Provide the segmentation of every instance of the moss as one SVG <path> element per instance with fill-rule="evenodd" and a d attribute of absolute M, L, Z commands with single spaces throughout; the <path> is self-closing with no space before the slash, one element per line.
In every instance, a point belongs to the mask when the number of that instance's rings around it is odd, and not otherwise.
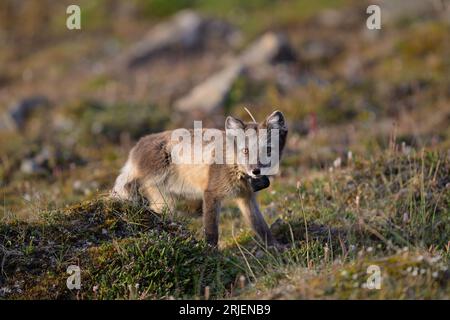
<path fill-rule="evenodd" d="M 78 141 L 87 145 L 109 142 L 118 143 L 126 134 L 129 139 L 135 140 L 147 134 L 163 130 L 168 120 L 168 114 L 164 113 L 162 108 L 157 108 L 151 105 L 131 105 L 124 103 L 120 103 L 107 105 L 93 101 L 81 101 L 70 106 L 66 113 L 70 120 L 77 122 L 77 128 L 66 133 L 71 135 L 73 140 L 74 135 Z"/>
<path fill-rule="evenodd" d="M 231 263 L 230 259 L 201 242 L 197 241 L 191 237 L 175 237 L 169 233 L 151 231 L 133 239 L 128 239 L 106 244 L 94 249 L 89 252 L 89 260 L 88 282 L 92 287 L 86 287 L 88 293 L 95 284 L 97 288 L 96 298 L 128 298 L 130 293 L 129 286 L 134 287 L 139 286 L 137 291 L 142 298 L 167 298 L 171 296 L 182 297 L 202 296 L 205 286 L 209 286 L 212 297 L 222 297 L 226 289 L 235 279 L 238 272 Z"/>
<path fill-rule="evenodd" d="M 343 244 L 347 247 L 356 243 L 367 246 L 382 245 L 385 249 L 407 246 L 416 246 L 425 249 L 431 245 L 444 251 L 450 233 L 449 224 L 449 194 L 448 189 L 450 168 L 448 158 L 445 154 L 434 152 L 413 155 L 391 154 L 370 160 L 361 160 L 353 162 L 350 168 L 301 184 L 297 190 L 282 189 L 286 192 L 278 191 L 272 195 L 270 201 L 280 207 L 281 218 L 272 225 L 271 230 L 281 242 L 288 243 L 306 240 L 306 237 L 333 245 L 338 255 L 343 253 L 340 249 Z"/>
<path fill-rule="evenodd" d="M 133 286 L 139 282 L 143 298 L 166 298 L 170 296 L 189 297 L 202 295 L 205 285 L 210 287 L 212 296 L 223 296 L 239 271 L 234 259 L 196 240 L 192 236 L 181 224 L 153 213 L 144 207 L 133 204 L 99 199 L 78 204 L 65 209 L 41 213 L 41 223 L 27 224 L 19 221 L 0 225 L 0 242 L 5 263 L 3 268 L 2 285 L 9 287 L 21 282 L 20 292 L 11 292 L 9 297 L 29 299 L 34 298 L 82 298 L 110 299 L 115 298 L 129 298 L 129 285 Z M 66 269 L 71 264 L 79 265 L 82 271 L 82 290 L 78 292 L 65 289 Z M 91 291 L 97 285 L 98 291 Z"/>
<path fill-rule="evenodd" d="M 148 18 L 159 18 L 168 16 L 173 14 L 180 10 L 191 7 L 195 6 L 199 0 L 178 0 L 170 1 L 158 0 L 146 1 L 138 0 L 134 0 L 138 7 L 143 17 Z"/>
<path fill-rule="evenodd" d="M 320 273 L 316 273 L 307 268 L 297 268 L 279 269 L 277 279 L 274 278 L 275 274 L 258 283 L 255 289 L 249 289 L 241 295 L 247 298 L 278 299 L 353 299 L 448 299 L 450 292 L 448 286 L 449 273 L 446 260 L 439 256 L 426 253 L 406 251 L 381 258 L 375 258 L 367 253 L 362 253 L 356 261 L 335 265 L 328 265 Z M 371 289 L 368 285 L 369 283 L 376 284 L 369 280 L 376 273 L 380 276 L 380 287 Z M 261 294 L 256 295 L 256 289 Z"/>
<path fill-rule="evenodd" d="M 442 263 L 436 263 L 432 262 L 436 258 L 428 257 L 426 260 L 423 256 L 416 253 L 405 253 L 381 259 L 373 259 L 367 258 L 351 264 L 331 274 L 330 285 L 324 290 L 329 294 L 340 299 L 359 299 L 363 298 L 378 299 L 386 299 L 395 298 L 399 299 L 434 298 L 444 298 L 448 296 L 446 280 L 449 276 Z M 371 266 L 379 271 L 381 278 L 380 289 L 367 289 L 367 281 L 374 272 L 368 270 Z M 322 285 L 326 284 L 322 281 Z"/>
<path fill-rule="evenodd" d="M 434 22 L 420 24 L 417 26 L 413 26 L 411 31 L 408 36 L 400 40 L 397 44 L 398 51 L 407 58 L 422 58 L 428 54 L 437 54 L 444 49 L 445 42 L 448 38 L 449 27 L 447 25 Z M 423 41 L 414 41 L 419 38 Z"/>
<path fill-rule="evenodd" d="M 125 6 L 106 0 L 81 0 L 83 32 L 66 37 L 65 16 L 48 13 L 65 10 L 65 3 L 38 5 L 37 1 L 15 8 L 9 0 L 0 3 L 0 24 L 8 29 L 0 59 L 5 67 L 0 72 L 0 82 L 15 94 L 29 95 L 31 89 L 46 94 L 55 105 L 30 115 L 24 130 L 0 133 L 0 218 L 0 261 L 6 261 L 0 276 L 0 298 L 119 299 L 184 297 L 203 298 L 206 285 L 214 298 L 246 298 L 248 292 L 261 291 L 254 298 L 448 298 L 448 273 L 438 268 L 448 265 L 449 216 L 450 196 L 448 190 L 450 133 L 448 123 L 449 79 L 448 26 L 436 19 L 412 19 L 403 25 L 391 24 L 371 42 L 366 33 L 348 32 L 364 24 L 364 7 L 354 1 L 214 1 L 133 1 Z M 220 225 L 220 250 L 214 250 L 203 243 L 202 218 L 179 219 L 155 214 L 143 206 L 104 200 L 99 193 L 109 189 L 133 141 L 148 133 L 172 128 L 176 121 L 166 103 L 177 99 L 198 81 L 207 77 L 206 71 L 223 68 L 224 59 L 216 59 L 217 50 L 201 50 L 178 62 L 174 69 L 169 56 L 155 62 L 159 65 L 112 74 L 114 55 L 138 42 L 153 25 L 179 9 L 191 6 L 206 16 L 220 16 L 242 31 L 242 40 L 223 55 L 244 51 L 247 44 L 267 31 L 284 31 L 299 58 L 284 68 L 279 64 L 265 77 L 255 73 L 236 80 L 224 106 L 225 113 L 249 119 L 241 105 L 247 105 L 259 121 L 278 107 L 286 114 L 290 133 L 280 175 L 259 196 L 260 208 L 282 246 L 270 249 L 255 240 L 255 233 L 245 226 L 240 213 L 225 203 Z M 21 174 L 23 158 L 33 158 L 45 148 L 53 153 L 39 176 Z M 360 287 L 367 278 L 367 267 L 372 264 L 380 265 L 384 277 L 382 290 L 370 290 Z M 68 265 L 80 265 L 82 272 L 82 290 L 69 291 L 65 285 Z M 153 90 L 147 93 L 137 80 L 151 72 Z M 319 43 L 317 57 L 307 56 L 310 43 Z M 427 260 L 429 254 L 443 257 L 436 266 Z M 317 14 L 323 8 L 334 8 L 346 3 L 346 8 Z M 31 219 L 31 224 L 15 220 L 15 216 Z M 19 15 L 26 18 L 26 24 L 14 23 Z M 425 146 L 438 152 L 416 152 Z M 403 149 L 395 145 L 395 140 L 406 142 Z M 165 104 L 148 105 L 148 98 Z M 390 139 L 391 122 L 398 122 Z M 124 28 L 116 28 L 113 22 L 119 20 Z M 6 112 L 9 97 L 0 107 Z M 347 151 L 353 151 L 353 160 L 347 159 Z M 342 165 L 332 165 L 338 156 Z M 427 261 L 416 262 L 420 255 Z"/>

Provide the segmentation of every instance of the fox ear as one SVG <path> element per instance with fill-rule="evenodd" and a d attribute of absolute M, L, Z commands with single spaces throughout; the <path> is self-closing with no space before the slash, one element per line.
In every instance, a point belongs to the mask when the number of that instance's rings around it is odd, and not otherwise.
<path fill-rule="evenodd" d="M 243 122 L 240 120 L 231 116 L 228 116 L 226 119 L 225 124 L 225 128 L 226 130 L 231 129 L 244 129 L 245 126 Z"/>
<path fill-rule="evenodd" d="M 265 121 L 265 124 L 267 128 L 272 129 L 287 130 L 284 116 L 282 112 L 277 110 L 267 117 Z"/>

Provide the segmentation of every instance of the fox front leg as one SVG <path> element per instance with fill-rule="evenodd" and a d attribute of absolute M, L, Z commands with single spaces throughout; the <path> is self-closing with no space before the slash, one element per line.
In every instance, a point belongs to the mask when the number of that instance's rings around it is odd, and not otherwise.
<path fill-rule="evenodd" d="M 271 232 L 260 211 L 254 194 L 252 194 L 247 197 L 242 197 L 237 199 L 237 203 L 246 221 L 263 241 L 268 245 L 274 245 L 275 243 L 274 239 Z"/>
<path fill-rule="evenodd" d="M 219 218 L 221 203 L 212 193 L 205 192 L 203 198 L 203 223 L 205 238 L 208 244 L 215 246 L 217 245 L 218 241 L 219 232 L 218 228 L 219 224 Z"/>

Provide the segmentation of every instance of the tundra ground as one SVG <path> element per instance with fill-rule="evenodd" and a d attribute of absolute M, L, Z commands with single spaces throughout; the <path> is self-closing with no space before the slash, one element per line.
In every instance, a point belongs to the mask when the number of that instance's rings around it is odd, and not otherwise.
<path fill-rule="evenodd" d="M 170 50 L 135 68 L 115 71 L 116 57 L 145 37 L 146 31 L 188 5 L 186 1 L 135 1 L 128 8 L 114 1 L 79 1 L 85 11 L 83 32 L 73 33 L 58 27 L 64 20 L 64 1 L 56 5 L 31 0 L 18 13 L 13 5 L 1 11 L 13 16 L 28 15 L 22 24 L 0 16 L 1 40 L 7 44 L 0 52 L 0 113 L 6 114 L 15 101 L 42 94 L 50 101 L 13 128 L 0 128 L 0 299 L 166 299 L 171 298 L 228 299 L 450 299 L 450 205 L 450 24 L 435 11 L 395 19 L 394 10 L 380 32 L 365 29 L 366 5 L 358 1 L 249 1 L 239 7 L 236 2 L 194 1 L 193 8 L 205 16 L 229 22 L 240 32 L 228 45 L 212 36 L 193 50 Z M 204 118 L 219 127 L 224 114 L 246 117 L 243 106 L 249 107 L 256 116 L 280 109 L 285 113 L 290 131 L 280 173 L 258 196 L 262 211 L 278 241 L 286 245 L 284 250 L 269 249 L 258 243 L 232 203 L 226 204 L 221 214 L 219 251 L 207 246 L 202 239 L 201 218 L 170 211 L 158 216 L 142 204 L 122 203 L 105 198 L 134 142 L 144 134 L 193 124 L 173 108 L 174 102 L 215 73 L 267 31 L 282 31 L 296 56 L 294 60 L 282 60 L 241 73 L 229 90 L 220 110 Z M 68 265 L 81 266 L 81 290 L 69 290 L 66 285 Z M 367 288 L 373 265 L 381 274 L 380 290 Z M 48 32 L 35 32 L 44 27 Z"/>

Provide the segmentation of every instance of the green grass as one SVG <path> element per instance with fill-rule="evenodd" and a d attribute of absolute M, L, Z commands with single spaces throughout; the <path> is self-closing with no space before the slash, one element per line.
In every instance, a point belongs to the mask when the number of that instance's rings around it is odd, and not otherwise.
<path fill-rule="evenodd" d="M 62 132 L 61 134 L 69 135 L 74 138 L 81 144 L 104 144 L 108 142 L 118 143 L 125 133 L 129 139 L 136 140 L 146 134 L 161 131 L 165 128 L 169 120 L 169 116 L 168 112 L 164 112 L 164 108 L 158 108 L 153 105 L 140 105 L 125 103 L 109 104 L 104 104 L 94 101 L 81 101 L 67 107 L 64 115 L 68 121 L 79 123 L 81 125 Z M 127 119 L 126 123 L 122 119 Z"/>
<path fill-rule="evenodd" d="M 293 24 L 311 17 L 324 8 L 332 9 L 341 7 L 351 1 L 345 0 L 334 1 L 324 0 L 308 2 L 299 0 L 285 1 L 253 0 L 244 2 L 235 0 L 229 1 L 206 1 L 199 1 L 198 8 L 203 12 L 227 19 L 243 31 L 246 38 L 251 39 L 267 29 L 268 27 L 276 29 L 289 26 Z"/>
<path fill-rule="evenodd" d="M 291 205 L 285 206 L 279 219 L 271 228 L 276 238 L 288 248 L 283 251 L 265 247 L 256 241 L 251 233 L 244 232 L 221 239 L 222 249 L 217 250 L 208 246 L 186 226 L 192 221 L 187 218 L 174 220 L 152 213 L 141 204 L 123 203 L 100 198 L 63 209 L 40 212 L 40 221 L 32 224 L 16 221 L 0 224 L 0 245 L 3 263 L 1 284 L 11 289 L 6 298 L 72 298 L 95 299 L 204 298 L 208 286 L 208 298 L 214 298 L 255 296 L 255 292 L 263 290 L 265 297 L 269 297 L 273 291 L 282 290 L 281 297 L 288 298 L 327 296 L 340 299 L 355 298 L 448 298 L 447 266 L 449 257 L 449 209 L 448 174 L 450 166 L 447 157 L 434 152 L 415 156 L 392 155 L 374 160 L 361 160 L 348 169 L 305 183 L 282 195 Z M 373 291 L 363 287 L 367 267 L 375 263 L 385 272 L 384 289 Z M 82 288 L 78 293 L 65 289 L 66 269 L 71 264 L 80 265 L 82 272 Z M 285 292 L 281 289 L 293 276 L 295 288 Z M 242 286 L 242 277 L 253 286 Z M 311 278 L 306 286 L 303 277 Z M 235 215 L 228 215 L 227 219 L 236 219 Z M 275 199 L 278 204 L 282 205 L 282 199 Z M 223 222 L 222 229 L 229 225 Z"/>
<path fill-rule="evenodd" d="M 263 298 L 333 298 L 337 299 L 364 298 L 416 299 L 421 298 L 448 298 L 449 290 L 447 283 L 450 275 L 448 271 L 450 230 L 449 225 L 450 213 L 448 184 L 449 160 L 445 154 L 426 153 L 413 156 L 391 154 L 372 160 L 361 160 L 345 169 L 340 170 L 325 177 L 302 183 L 296 191 L 283 193 L 284 201 L 275 199 L 284 214 L 271 228 L 277 240 L 289 245 L 290 249 L 281 254 L 264 254 L 263 258 L 254 252 L 246 251 L 247 259 L 251 260 L 249 274 L 262 276 L 255 280 L 256 288 L 251 288 L 243 296 L 257 298 L 259 291 Z M 379 266 L 385 278 L 382 290 L 367 290 L 360 281 L 369 277 L 366 272 L 367 267 L 373 264 Z"/>
<path fill-rule="evenodd" d="M 82 271 L 82 288 L 78 295 L 84 298 L 113 299 L 126 299 L 132 296 L 129 287 L 134 288 L 139 284 L 139 298 L 193 297 L 201 296 L 206 285 L 210 288 L 211 296 L 223 296 L 239 271 L 239 265 L 235 258 L 208 246 L 203 242 L 197 240 L 186 230 L 182 224 L 157 215 L 147 210 L 142 206 L 99 199 L 94 201 L 86 202 L 65 209 L 41 212 L 41 223 L 29 224 L 16 221 L 1 225 L 0 230 L 1 255 L 3 260 L 2 275 L 2 284 L 7 286 L 22 283 L 21 291 L 13 291 L 9 297 L 14 298 L 75 298 L 75 293 L 65 289 L 66 268 L 71 264 L 79 265 Z M 52 286 L 55 290 L 49 290 Z"/>

